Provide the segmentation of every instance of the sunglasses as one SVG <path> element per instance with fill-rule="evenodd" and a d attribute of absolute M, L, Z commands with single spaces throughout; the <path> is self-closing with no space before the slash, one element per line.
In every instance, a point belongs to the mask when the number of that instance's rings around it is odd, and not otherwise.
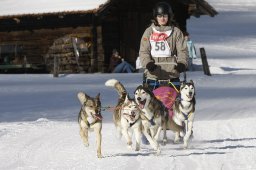
<path fill-rule="evenodd" d="M 157 18 L 163 18 L 161 17 L 165 18 L 168 18 L 168 15 L 166 14 L 159 14 L 158 13 Z"/>

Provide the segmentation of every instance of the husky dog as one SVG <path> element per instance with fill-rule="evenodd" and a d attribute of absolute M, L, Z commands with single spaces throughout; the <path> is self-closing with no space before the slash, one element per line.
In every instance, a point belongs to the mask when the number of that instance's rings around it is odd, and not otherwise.
<path fill-rule="evenodd" d="M 173 108 L 174 114 L 173 119 L 179 126 L 184 125 L 185 127 L 185 132 L 183 139 L 183 143 L 184 141 L 183 147 L 186 148 L 188 147 L 188 142 L 191 135 L 192 133 L 193 135 L 192 127 L 193 129 L 193 122 L 195 114 L 195 103 L 196 105 L 195 96 L 195 89 L 194 84 L 192 80 L 189 81 L 191 82 L 186 82 L 181 84 L 180 91 L 180 100 L 176 100 L 174 106 L 173 104 Z M 176 132 L 175 137 L 175 143 L 178 143 L 180 140 L 180 136 L 182 136 L 184 135 L 180 135 L 180 133 Z"/>
<path fill-rule="evenodd" d="M 160 152 L 159 143 L 158 145 L 158 140 L 161 130 L 166 131 L 166 121 L 167 111 L 163 104 L 161 103 L 147 87 L 141 85 L 136 88 L 136 89 L 134 93 L 136 102 L 139 106 L 143 113 L 142 114 L 141 119 L 142 117 L 143 133 L 149 142 L 153 149 L 157 151 L 157 154 L 161 153 Z"/>
<path fill-rule="evenodd" d="M 106 80 L 105 85 L 110 87 L 114 87 L 118 93 L 119 96 L 118 103 L 114 111 L 113 116 L 113 120 L 120 137 L 124 136 L 127 142 L 127 144 L 128 148 L 132 148 L 132 135 L 131 131 L 135 133 L 136 144 L 135 149 L 136 151 L 140 150 L 141 136 L 141 119 L 140 117 L 141 111 L 138 106 L 134 100 L 129 98 L 125 88 L 124 87 L 118 80 L 114 79 L 111 79 L 107 81 Z"/>
<path fill-rule="evenodd" d="M 98 159 L 102 157 L 101 149 L 102 133 L 101 135 L 102 125 L 101 106 L 100 98 L 100 94 L 99 94 L 94 98 L 93 98 L 82 92 L 78 92 L 77 96 L 82 106 L 78 116 L 78 121 L 80 128 L 80 135 L 82 139 L 85 146 L 87 147 L 89 146 L 88 137 L 88 131 L 90 130 L 94 130 L 96 134 L 97 152 Z"/>

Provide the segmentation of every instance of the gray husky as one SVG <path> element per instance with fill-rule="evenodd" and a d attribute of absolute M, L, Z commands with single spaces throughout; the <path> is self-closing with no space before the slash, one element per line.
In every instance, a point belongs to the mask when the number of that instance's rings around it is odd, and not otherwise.
<path fill-rule="evenodd" d="M 94 98 L 93 98 L 82 92 L 78 92 L 77 96 L 82 106 L 78 116 L 78 121 L 80 128 L 80 135 L 82 139 L 85 146 L 87 147 L 89 146 L 88 137 L 88 131 L 90 130 L 94 130 L 96 134 L 97 150 L 97 154 L 98 158 L 101 158 L 102 156 L 101 149 L 102 133 L 101 135 L 102 125 L 101 106 L 100 98 L 100 94 L 99 94 Z"/>

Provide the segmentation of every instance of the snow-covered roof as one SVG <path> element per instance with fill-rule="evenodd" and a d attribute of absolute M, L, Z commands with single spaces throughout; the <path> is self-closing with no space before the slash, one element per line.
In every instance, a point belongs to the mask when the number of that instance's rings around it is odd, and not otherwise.
<path fill-rule="evenodd" d="M 108 2 L 108 0 L 0 0 L 0 16 L 4 16 L 23 15 L 35 14 L 52 13 L 70 12 L 79 11 L 91 11 L 96 10 L 100 7 L 99 6 Z"/>

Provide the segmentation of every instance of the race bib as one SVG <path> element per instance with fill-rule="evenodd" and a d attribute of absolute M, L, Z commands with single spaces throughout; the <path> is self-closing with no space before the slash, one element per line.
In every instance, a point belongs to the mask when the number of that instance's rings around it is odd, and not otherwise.
<path fill-rule="evenodd" d="M 171 55 L 171 51 L 169 45 L 166 40 L 171 34 L 172 32 L 172 30 L 171 30 L 164 32 L 157 31 L 154 27 L 153 29 L 153 32 L 150 37 L 151 51 L 151 55 L 154 57 L 170 57 Z"/>

